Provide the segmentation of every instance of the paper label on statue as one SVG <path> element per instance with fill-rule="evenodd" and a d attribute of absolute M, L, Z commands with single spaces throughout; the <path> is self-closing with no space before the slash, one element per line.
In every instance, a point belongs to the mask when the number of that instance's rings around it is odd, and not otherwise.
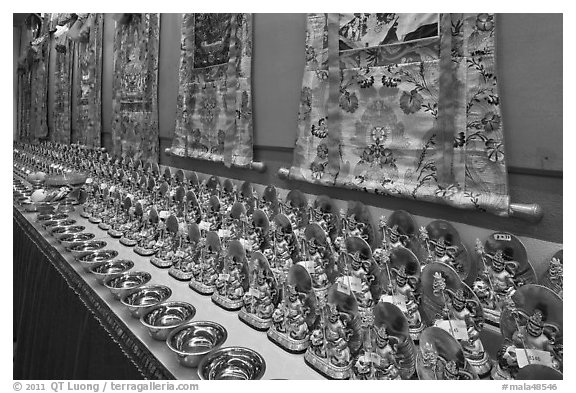
<path fill-rule="evenodd" d="M 382 295 L 380 299 L 381 302 L 386 302 L 391 303 L 398 307 L 402 312 L 407 312 L 406 302 L 406 298 L 405 295 L 398 293 L 399 294 L 389 295 Z"/>
<path fill-rule="evenodd" d="M 221 238 L 227 238 L 231 236 L 230 230 L 226 229 L 220 229 L 218 232 L 218 236 Z"/>
<path fill-rule="evenodd" d="M 439 320 L 435 321 L 434 325 L 446 331 L 452 335 L 456 340 L 468 340 L 469 336 L 468 337 L 467 327 L 465 321 L 461 320 L 457 320 L 451 319 L 453 320 Z"/>
<path fill-rule="evenodd" d="M 531 349 L 527 349 L 517 348 L 516 353 L 517 361 L 520 368 L 532 364 L 538 364 L 547 366 L 551 366 L 553 360 L 552 356 L 549 352 L 540 350 Z"/>
<path fill-rule="evenodd" d="M 308 261 L 301 261 L 296 264 L 298 264 L 302 266 L 310 273 L 314 272 L 314 262 L 310 260 L 306 260 Z"/>
<path fill-rule="evenodd" d="M 350 295 L 351 293 L 349 286 L 343 282 L 339 280 L 337 283 L 337 291 L 345 294 Z"/>
<path fill-rule="evenodd" d="M 352 291 L 357 292 L 362 292 L 362 283 L 360 278 L 352 276 L 348 276 L 344 278 L 346 283 L 348 284 Z"/>
<path fill-rule="evenodd" d="M 258 289 L 254 288 L 250 288 L 249 292 L 249 296 L 250 295 L 254 297 L 260 297 L 261 293 Z"/>
<path fill-rule="evenodd" d="M 177 252 L 176 250 L 175 256 L 181 258 L 182 258 L 186 255 L 185 254 L 182 250 L 178 250 Z"/>
<path fill-rule="evenodd" d="M 381 356 L 374 352 L 366 352 L 364 356 L 367 361 L 370 362 L 377 364 L 379 364 L 381 360 Z"/>
<path fill-rule="evenodd" d="M 218 280 L 224 281 L 228 281 L 230 277 L 230 274 L 224 273 L 218 275 Z"/>
<path fill-rule="evenodd" d="M 239 240 L 242 245 L 245 249 L 250 250 L 252 249 L 252 241 L 247 239 L 241 239 Z"/>
<path fill-rule="evenodd" d="M 165 210 L 163 210 L 158 213 L 159 218 L 163 219 L 167 219 L 170 215 L 170 212 Z"/>
<path fill-rule="evenodd" d="M 509 234 L 499 233 L 497 233 L 493 235 L 494 239 L 498 241 L 511 241 L 511 235 Z"/>
<path fill-rule="evenodd" d="M 201 221 L 199 225 L 199 228 L 202 230 L 209 231 L 211 226 L 210 222 L 205 221 Z"/>

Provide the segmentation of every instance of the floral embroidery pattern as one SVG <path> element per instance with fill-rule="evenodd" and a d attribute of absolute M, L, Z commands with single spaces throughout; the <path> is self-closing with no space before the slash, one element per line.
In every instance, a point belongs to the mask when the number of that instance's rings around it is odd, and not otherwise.
<path fill-rule="evenodd" d="M 508 193 L 501 113 L 494 59 L 495 19 L 493 14 L 340 14 L 339 53 L 327 53 L 327 15 L 308 14 L 306 57 L 298 125 L 299 129 L 290 176 L 295 179 L 447 204 L 463 208 L 478 209 L 500 215 L 508 215 Z M 327 91 L 332 81 L 327 79 L 327 61 L 331 56 L 338 56 L 341 71 L 339 99 L 329 102 Z M 331 127 L 328 114 L 338 108 L 338 127 Z M 449 72 L 451 88 L 442 85 L 441 78 Z M 340 168 L 338 173 L 326 174 L 327 168 Z M 337 151 L 339 155 L 328 155 L 328 151 Z"/>
<path fill-rule="evenodd" d="M 175 137 L 172 142 L 171 152 L 178 156 L 199 158 L 219 162 L 223 162 L 227 165 L 246 166 L 252 162 L 252 103 L 250 74 L 252 46 L 252 18 L 250 14 L 183 14 L 182 27 L 180 66 L 180 82 Z"/>

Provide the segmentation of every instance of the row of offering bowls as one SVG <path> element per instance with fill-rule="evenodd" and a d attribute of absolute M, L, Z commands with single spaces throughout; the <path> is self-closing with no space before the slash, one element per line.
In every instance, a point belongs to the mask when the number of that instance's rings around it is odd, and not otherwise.
<path fill-rule="evenodd" d="M 200 379 L 261 379 L 266 369 L 265 362 L 261 355 L 248 348 L 240 347 L 222 347 L 228 336 L 227 331 L 222 325 L 211 321 L 191 321 L 196 313 L 195 307 L 187 302 L 179 301 L 168 301 L 173 291 L 165 285 L 149 284 L 152 277 L 150 273 L 142 271 L 132 271 L 134 264 L 132 260 L 116 259 L 118 251 L 104 249 L 108 242 L 96 239 L 93 233 L 84 232 L 85 227 L 78 224 L 65 213 L 38 214 L 37 220 L 50 236 L 55 237 L 85 270 L 95 276 L 98 283 L 105 286 L 117 300 L 127 307 L 132 317 L 137 318 L 147 329 L 151 337 L 156 340 L 165 341 L 169 349 L 176 354 L 180 364 L 186 367 L 197 368 Z"/>

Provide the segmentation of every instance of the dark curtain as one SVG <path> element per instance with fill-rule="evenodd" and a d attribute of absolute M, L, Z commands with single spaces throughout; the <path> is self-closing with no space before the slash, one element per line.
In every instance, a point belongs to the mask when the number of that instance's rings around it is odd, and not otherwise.
<path fill-rule="evenodd" d="M 42 250 L 43 247 L 52 247 L 48 244 L 35 244 L 25 227 L 24 219 L 15 210 L 13 223 L 14 307 L 13 338 L 17 343 L 14 355 L 13 378 L 21 380 L 32 379 L 142 379 L 140 372 L 123 353 L 119 345 L 115 343 L 75 292 L 70 287 Z"/>

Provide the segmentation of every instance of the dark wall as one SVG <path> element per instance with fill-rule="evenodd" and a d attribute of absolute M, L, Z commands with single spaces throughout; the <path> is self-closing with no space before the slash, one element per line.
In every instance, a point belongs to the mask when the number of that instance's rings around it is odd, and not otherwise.
<path fill-rule="evenodd" d="M 498 70 L 508 158 L 511 201 L 519 203 L 538 203 L 544 208 L 544 219 L 537 225 L 514 219 L 506 219 L 485 214 L 432 204 L 341 189 L 324 187 L 279 179 L 276 174 L 278 168 L 291 165 L 296 129 L 296 119 L 304 62 L 305 14 L 254 14 L 253 86 L 255 159 L 264 161 L 269 169 L 263 174 L 248 170 L 226 168 L 220 164 L 166 156 L 162 151 L 170 146 L 175 124 L 180 42 L 180 14 L 162 14 L 160 29 L 159 82 L 159 119 L 161 150 L 160 163 L 232 178 L 245 179 L 261 184 L 273 184 L 281 188 L 299 188 L 311 194 L 325 193 L 340 199 L 352 199 L 387 209 L 405 209 L 416 215 L 439 218 L 485 228 L 504 230 L 529 237 L 562 243 L 562 55 L 562 14 L 498 14 Z M 103 82 L 103 145 L 110 148 L 114 22 L 107 14 L 104 27 Z"/>

